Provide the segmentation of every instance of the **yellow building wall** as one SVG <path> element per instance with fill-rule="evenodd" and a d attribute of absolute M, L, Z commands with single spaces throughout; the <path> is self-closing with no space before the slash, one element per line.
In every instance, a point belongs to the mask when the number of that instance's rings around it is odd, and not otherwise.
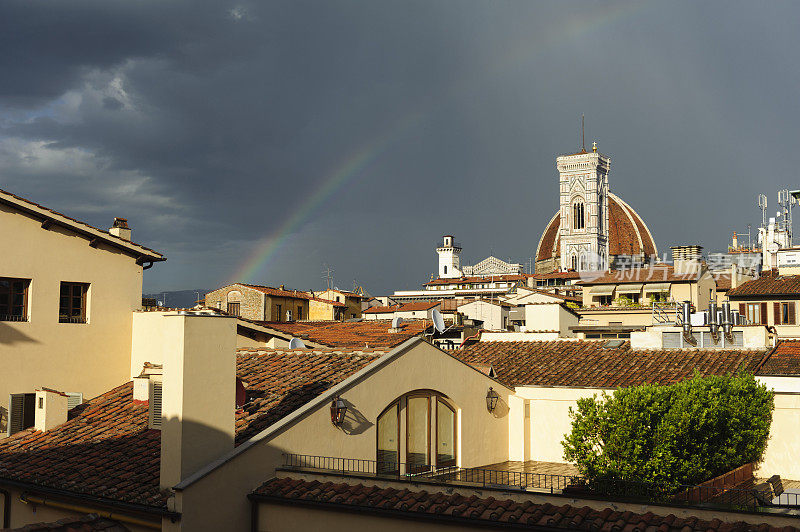
<path fill-rule="evenodd" d="M 329 321 L 335 319 L 335 307 L 331 304 L 313 300 L 308 300 L 308 317 L 303 319 L 307 319 L 311 321 Z"/>
<path fill-rule="evenodd" d="M 134 258 L 101 244 L 96 248 L 90 247 L 88 239 L 54 225 L 44 230 L 39 221 L 0 204 L 0 276 L 31 279 L 28 294 L 28 322 L 0 322 L 0 358 L 3 364 L 0 373 L 0 435 L 5 433 L 9 393 L 33 392 L 35 388 L 44 386 L 67 392 L 82 392 L 86 400 L 128 380 L 130 368 L 132 312 L 141 306 L 142 286 L 142 267 L 137 265 Z M 87 324 L 59 323 L 60 281 L 90 283 L 87 298 Z"/>
<path fill-rule="evenodd" d="M 457 407 L 457 429 L 458 465 L 466 467 L 485 465 L 507 460 L 509 447 L 508 430 L 509 397 L 512 392 L 475 370 L 426 343 L 416 343 L 407 352 L 343 392 L 341 396 L 349 405 L 346 431 L 331 425 L 329 403 L 323 404 L 280 432 L 263 440 L 245 443 L 249 448 L 180 492 L 176 498 L 177 511 L 184 513 L 180 523 L 173 524 L 163 521 L 167 530 L 245 530 L 249 525 L 249 504 L 245 495 L 274 475 L 275 467 L 281 464 L 283 452 L 376 460 L 376 423 L 378 415 L 397 398 L 414 390 L 431 389 L 446 395 Z M 494 414 L 487 412 L 486 395 L 490 385 L 501 396 Z M 401 436 L 401 460 L 405 462 L 404 438 Z M 401 411 L 401 434 L 405 431 L 405 417 Z M 212 507 L 206 503 L 210 500 L 216 501 Z"/>

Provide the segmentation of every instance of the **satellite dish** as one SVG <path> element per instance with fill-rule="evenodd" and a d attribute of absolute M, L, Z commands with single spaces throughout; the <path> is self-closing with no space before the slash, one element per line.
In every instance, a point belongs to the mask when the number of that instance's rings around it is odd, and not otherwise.
<path fill-rule="evenodd" d="M 445 330 L 445 326 L 443 318 L 441 312 L 437 309 L 432 310 L 432 320 L 435 328 L 440 334 Z"/>
<path fill-rule="evenodd" d="M 401 317 L 396 317 L 392 319 L 392 328 L 400 328 L 398 327 L 402 324 L 403 320 Z"/>
<path fill-rule="evenodd" d="M 292 349 L 305 349 L 306 347 L 304 343 L 301 339 L 297 338 L 291 338 L 290 342 L 289 343 L 289 348 Z"/>

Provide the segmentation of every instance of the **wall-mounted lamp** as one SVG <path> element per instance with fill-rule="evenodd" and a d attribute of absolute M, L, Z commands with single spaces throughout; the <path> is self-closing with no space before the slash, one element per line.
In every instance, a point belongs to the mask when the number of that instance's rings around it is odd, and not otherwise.
<path fill-rule="evenodd" d="M 332 400 L 330 408 L 331 416 L 331 422 L 337 427 L 341 425 L 344 421 L 347 409 L 346 403 L 344 401 L 339 395 Z"/>
<path fill-rule="evenodd" d="M 487 393 L 486 398 L 486 402 L 487 408 L 489 412 L 494 412 L 497 405 L 499 399 L 499 395 L 494 391 L 492 387 L 490 387 Z"/>

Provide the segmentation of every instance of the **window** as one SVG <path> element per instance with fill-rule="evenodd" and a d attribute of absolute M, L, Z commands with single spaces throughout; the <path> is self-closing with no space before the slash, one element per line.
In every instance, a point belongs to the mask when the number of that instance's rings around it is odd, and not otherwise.
<path fill-rule="evenodd" d="M 780 303 L 776 302 L 774 305 L 774 309 L 775 325 L 795 325 L 795 302 L 784 302 Z"/>
<path fill-rule="evenodd" d="M 600 295 L 602 296 L 597 296 L 597 300 L 600 306 L 608 306 L 612 305 L 613 301 L 613 299 L 612 295 Z"/>
<path fill-rule="evenodd" d="M 302 306 L 297 306 L 297 320 L 302 320 L 303 318 L 303 311 Z"/>
<path fill-rule="evenodd" d="M 744 314 L 749 324 L 762 324 L 766 325 L 766 315 L 767 303 L 748 303 L 741 306 L 745 308 L 740 308 L 740 312 L 744 311 Z"/>
<path fill-rule="evenodd" d="M 229 315 L 236 316 L 240 316 L 240 302 L 228 302 L 227 305 L 227 312 Z"/>
<path fill-rule="evenodd" d="M 8 278 L 0 278 L 0 321 L 27 321 L 27 293 L 30 280 L 26 279 Z"/>
<path fill-rule="evenodd" d="M 447 267 L 445 264 L 443 268 L 443 272 L 446 276 L 447 272 Z"/>
<path fill-rule="evenodd" d="M 65 282 L 61 281 L 60 290 L 59 323 L 86 323 L 87 312 L 86 314 L 88 283 Z"/>
<path fill-rule="evenodd" d="M 10 397 L 8 413 L 7 434 L 9 436 L 26 429 L 34 426 L 35 422 L 36 393 L 12 393 Z"/>
<path fill-rule="evenodd" d="M 378 416 L 377 429 L 377 472 L 396 474 L 400 472 L 402 451 L 405 457 L 405 473 L 412 474 L 428 471 L 433 467 L 438 468 L 456 466 L 457 457 L 456 410 L 445 397 L 436 392 L 424 390 L 410 393 L 396 400 Z M 399 421 L 402 410 L 405 410 L 405 435 L 400 433 L 401 425 Z M 404 449 L 401 448 L 400 442 L 404 442 Z"/>
<path fill-rule="evenodd" d="M 276 321 L 282 321 L 282 305 L 278 304 L 277 306 L 276 304 L 277 314 Z"/>
<path fill-rule="evenodd" d="M 573 271 L 577 271 L 578 269 L 578 260 L 577 255 L 573 255 L 571 258 L 571 268 Z"/>
<path fill-rule="evenodd" d="M 584 204 L 582 200 L 576 200 L 573 204 L 573 229 L 577 230 L 584 229 L 585 225 L 584 210 Z"/>

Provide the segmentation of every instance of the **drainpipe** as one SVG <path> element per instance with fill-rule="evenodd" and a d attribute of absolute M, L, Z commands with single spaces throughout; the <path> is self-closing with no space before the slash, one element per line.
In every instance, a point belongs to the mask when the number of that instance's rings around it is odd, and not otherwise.
<path fill-rule="evenodd" d="M 96 508 L 65 503 L 29 495 L 23 492 L 19 497 L 22 502 L 26 504 L 38 505 L 87 514 L 92 513 L 102 517 L 151 529 L 161 530 L 161 523 L 152 523 L 154 522 L 106 511 L 101 511 Z M 8 496 L 6 493 L 6 501 L 8 501 Z"/>
<path fill-rule="evenodd" d="M 0 494 L 4 497 L 3 508 L 3 528 L 6 529 L 10 528 L 10 516 L 11 500 L 10 493 L 4 489 L 0 489 Z"/>
<path fill-rule="evenodd" d="M 682 307 L 682 320 L 683 338 L 685 342 L 695 347 L 697 343 L 692 334 L 691 316 L 690 301 L 684 301 Z"/>

